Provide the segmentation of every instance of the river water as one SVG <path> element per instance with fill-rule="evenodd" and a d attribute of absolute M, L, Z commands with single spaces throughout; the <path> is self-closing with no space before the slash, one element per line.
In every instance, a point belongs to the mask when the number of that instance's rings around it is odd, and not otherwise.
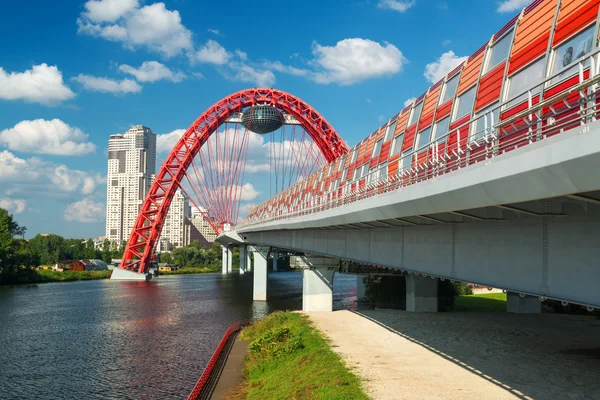
<path fill-rule="evenodd" d="M 238 320 L 264 316 L 275 309 L 301 310 L 302 274 L 297 272 L 279 272 L 268 275 L 268 302 L 252 302 L 252 276 L 211 274 L 197 275 L 163 276 L 150 282 L 129 282 L 105 280 L 67 283 L 53 283 L 15 287 L 0 287 L 0 399 L 26 399 L 35 398 L 58 399 L 182 399 L 190 392 L 228 326 Z M 336 274 L 334 281 L 334 309 L 352 309 L 356 300 L 356 277 Z"/>

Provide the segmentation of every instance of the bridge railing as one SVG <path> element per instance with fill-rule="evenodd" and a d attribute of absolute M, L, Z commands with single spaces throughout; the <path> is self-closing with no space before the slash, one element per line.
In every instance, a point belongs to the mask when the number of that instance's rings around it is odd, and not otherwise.
<path fill-rule="evenodd" d="M 419 148 L 407 151 L 399 157 L 397 173 L 389 174 L 387 163 L 369 171 L 367 175 L 350 180 L 341 188 L 336 187 L 318 195 L 307 194 L 293 205 L 276 203 L 290 195 L 298 185 L 307 184 L 301 181 L 268 201 L 254 208 L 240 226 L 246 226 L 278 220 L 287 219 L 320 212 L 408 186 L 449 173 L 458 171 L 462 168 L 490 159 L 519 148 L 589 123 L 596 120 L 600 111 L 598 86 L 600 82 L 600 48 L 583 58 L 572 63 L 556 73 L 538 82 L 530 88 L 504 101 L 480 115 L 476 113 L 469 121 L 451 129 L 444 135 Z"/>

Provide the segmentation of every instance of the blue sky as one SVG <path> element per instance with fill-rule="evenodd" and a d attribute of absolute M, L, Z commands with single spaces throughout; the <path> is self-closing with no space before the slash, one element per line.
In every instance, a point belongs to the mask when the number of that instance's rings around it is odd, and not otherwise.
<path fill-rule="evenodd" d="M 106 155 L 108 135 L 126 131 L 132 124 L 143 124 L 164 135 L 189 126 L 206 108 L 228 94 L 248 87 L 271 86 L 297 95 L 318 110 L 352 147 L 403 107 L 406 100 L 419 95 L 483 43 L 530 1 L 526 0 L 397 0 L 243 1 L 215 2 L 184 0 L 148 1 L 136 0 L 62 0 L 58 2 L 36 1 L 3 3 L 0 20 L 0 205 L 14 212 L 19 223 L 28 227 L 28 236 L 48 231 L 70 237 L 96 237 L 104 234 Z M 256 204 L 268 198 L 260 183 L 266 177 L 256 173 L 247 177 L 260 193 L 252 202 Z M 165 146 L 172 141 L 173 135 L 162 137 Z"/>

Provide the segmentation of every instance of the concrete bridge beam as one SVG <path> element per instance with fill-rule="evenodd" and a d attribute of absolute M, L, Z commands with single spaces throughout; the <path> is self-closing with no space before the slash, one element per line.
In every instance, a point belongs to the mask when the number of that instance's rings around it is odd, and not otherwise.
<path fill-rule="evenodd" d="M 508 291 L 507 294 L 507 312 L 514 313 L 541 313 L 541 302 L 538 297 L 529 295 L 523 295 L 523 298 L 519 293 Z"/>
<path fill-rule="evenodd" d="M 408 274 L 406 277 L 406 311 L 411 312 L 438 312 L 438 278 L 432 279 L 428 277 L 419 276 L 415 274 Z"/>

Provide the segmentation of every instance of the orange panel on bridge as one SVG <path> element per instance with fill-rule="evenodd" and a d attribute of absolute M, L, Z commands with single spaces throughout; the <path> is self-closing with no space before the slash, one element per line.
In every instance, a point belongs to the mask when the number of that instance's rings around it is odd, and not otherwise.
<path fill-rule="evenodd" d="M 494 102 L 500 98 L 501 91 L 504 78 L 504 74 L 506 62 L 503 62 L 488 73 L 481 79 L 475 105 L 475 112 Z"/>
<path fill-rule="evenodd" d="M 600 0 L 563 0 L 561 6 L 558 17 L 553 42 L 553 46 L 555 46 L 574 34 L 581 30 L 597 19 Z"/>

